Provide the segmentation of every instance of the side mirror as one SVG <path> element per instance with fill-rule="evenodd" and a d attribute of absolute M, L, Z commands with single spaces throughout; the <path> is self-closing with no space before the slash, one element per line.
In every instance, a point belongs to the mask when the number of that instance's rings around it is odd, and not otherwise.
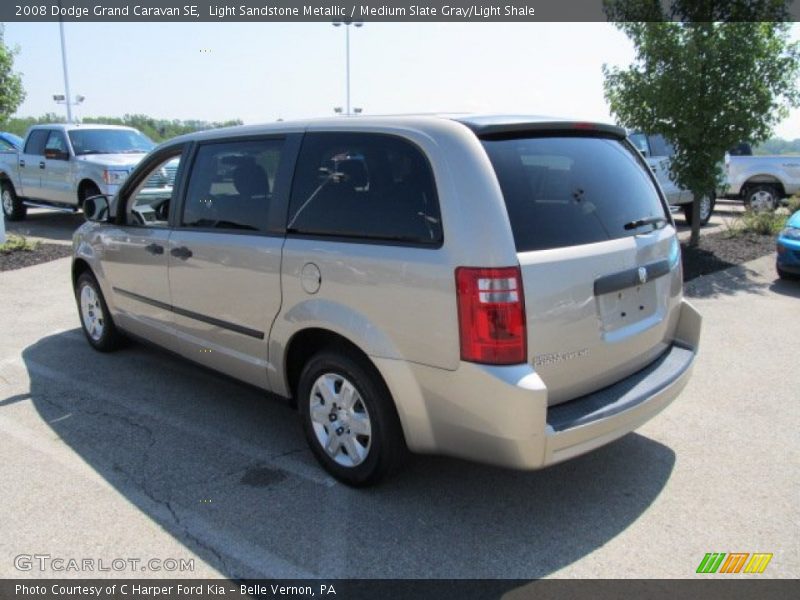
<path fill-rule="evenodd" d="M 109 215 L 110 198 L 105 195 L 96 195 L 85 199 L 83 203 L 83 210 L 85 218 L 90 221 L 97 222 L 104 222 L 108 221 Z"/>
<path fill-rule="evenodd" d="M 57 160 L 61 160 L 65 161 L 69 160 L 69 154 L 68 152 L 52 149 L 46 149 L 44 154 L 46 159 Z"/>

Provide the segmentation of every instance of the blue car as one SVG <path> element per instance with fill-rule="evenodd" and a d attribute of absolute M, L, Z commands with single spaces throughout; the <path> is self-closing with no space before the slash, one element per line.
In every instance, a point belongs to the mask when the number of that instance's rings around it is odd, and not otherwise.
<path fill-rule="evenodd" d="M 800 211 L 797 211 L 788 219 L 785 227 L 778 236 L 777 243 L 777 262 L 776 267 L 779 276 L 784 279 L 793 278 L 800 278 Z"/>
<path fill-rule="evenodd" d="M 23 139 L 13 133 L 5 132 L 0 132 L 0 151 L 22 150 Z"/>

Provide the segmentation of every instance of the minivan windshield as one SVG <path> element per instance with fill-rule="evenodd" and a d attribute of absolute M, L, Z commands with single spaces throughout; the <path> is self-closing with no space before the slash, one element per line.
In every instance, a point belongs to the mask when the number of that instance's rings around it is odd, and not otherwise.
<path fill-rule="evenodd" d="M 620 140 L 604 137 L 542 136 L 505 139 L 486 139 L 482 141 L 497 175 L 504 198 L 518 252 L 547 249 L 593 243 L 645 233 L 669 223 L 669 215 L 645 166 L 633 148 Z"/>
<path fill-rule="evenodd" d="M 138 131 L 125 129 L 81 129 L 68 131 L 68 133 L 75 155 L 102 154 L 146 153 L 150 151 L 155 145 L 151 140 Z"/>

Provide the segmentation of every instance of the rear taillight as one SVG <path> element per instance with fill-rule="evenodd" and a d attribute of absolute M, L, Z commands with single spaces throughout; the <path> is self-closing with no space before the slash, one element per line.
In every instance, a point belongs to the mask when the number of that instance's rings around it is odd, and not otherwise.
<path fill-rule="evenodd" d="M 527 353 L 524 297 L 519 266 L 503 268 L 476 268 L 460 267 L 455 270 L 460 337 L 461 359 L 465 361 L 492 364 L 515 364 L 525 362 Z"/>

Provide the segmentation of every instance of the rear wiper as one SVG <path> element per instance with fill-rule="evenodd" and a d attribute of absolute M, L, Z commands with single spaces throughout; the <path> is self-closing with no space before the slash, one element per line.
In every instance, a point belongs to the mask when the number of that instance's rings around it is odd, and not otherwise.
<path fill-rule="evenodd" d="M 624 225 L 624 230 L 630 230 L 638 228 L 647 225 L 653 225 L 666 224 L 667 220 L 663 217 L 653 216 L 655 217 L 648 217 L 635 220 L 629 222 Z"/>

